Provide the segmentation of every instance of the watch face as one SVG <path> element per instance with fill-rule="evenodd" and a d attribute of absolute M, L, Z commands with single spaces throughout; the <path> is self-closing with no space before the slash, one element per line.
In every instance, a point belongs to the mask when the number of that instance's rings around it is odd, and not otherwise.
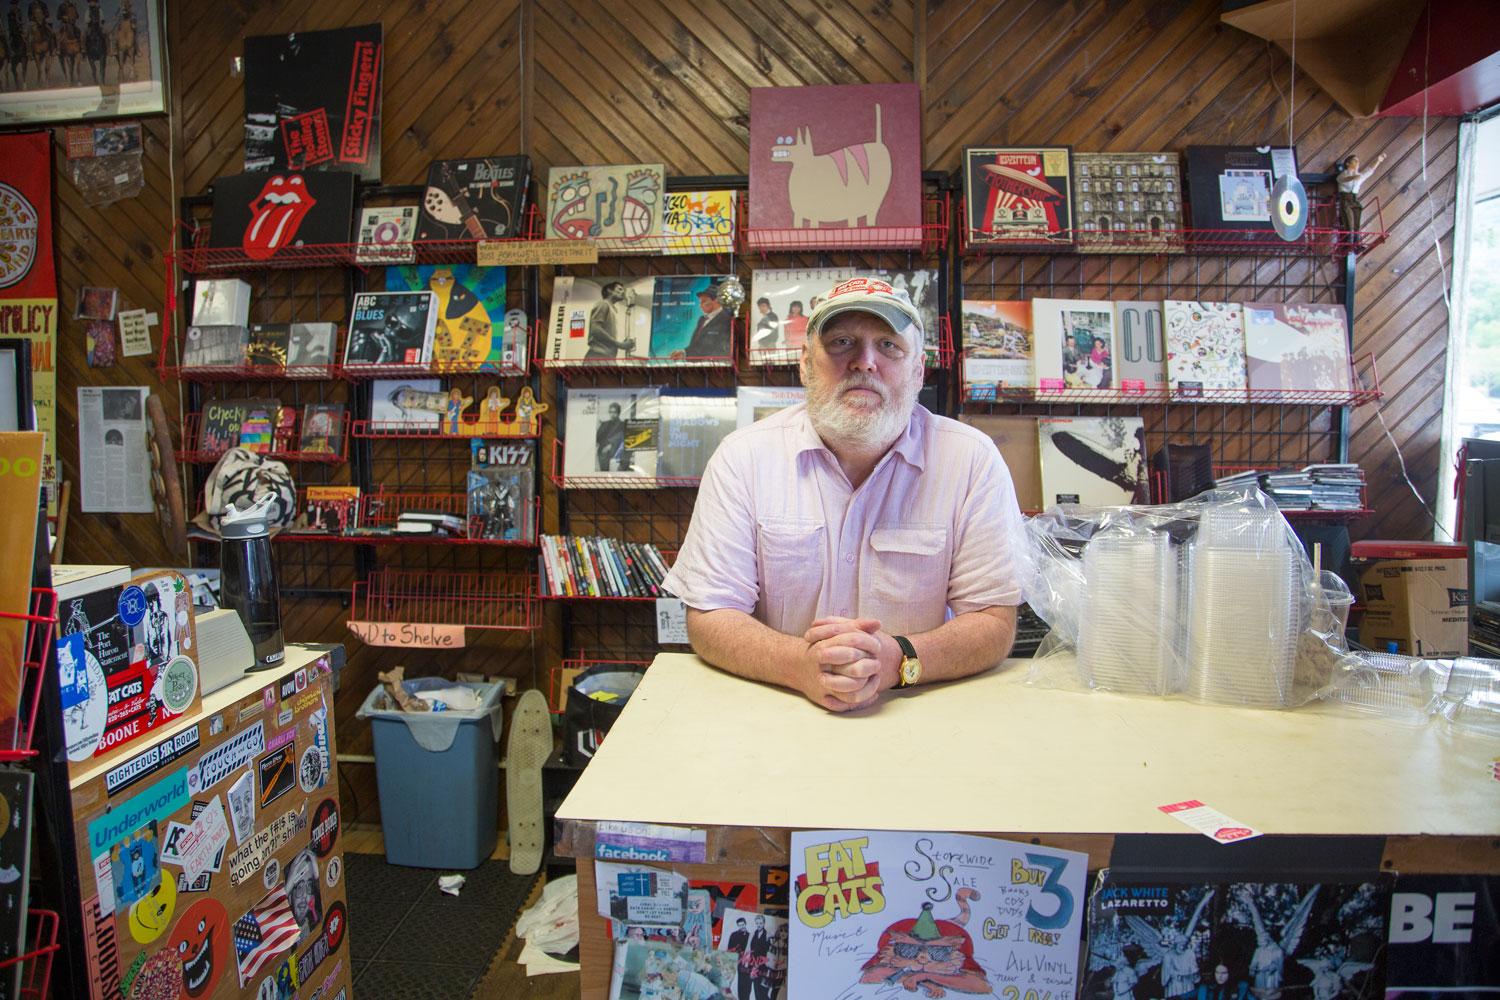
<path fill-rule="evenodd" d="M 901 667 L 901 673 L 902 681 L 907 684 L 915 683 L 919 679 L 921 670 L 919 660 L 908 658 L 903 660 Z"/>

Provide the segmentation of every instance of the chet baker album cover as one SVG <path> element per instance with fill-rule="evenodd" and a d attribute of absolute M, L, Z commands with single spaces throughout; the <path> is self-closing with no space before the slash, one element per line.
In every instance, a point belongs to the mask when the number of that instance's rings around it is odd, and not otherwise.
<path fill-rule="evenodd" d="M 383 57 L 383 29 L 379 23 L 337 29 L 245 38 L 245 170 L 343 170 L 357 172 L 364 181 L 380 180 L 380 112 Z"/>

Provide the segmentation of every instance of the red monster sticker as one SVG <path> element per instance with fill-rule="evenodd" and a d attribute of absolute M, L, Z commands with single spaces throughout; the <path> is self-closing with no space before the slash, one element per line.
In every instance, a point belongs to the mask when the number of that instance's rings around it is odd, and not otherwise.
<path fill-rule="evenodd" d="M 292 244 L 303 220 L 316 204 L 309 191 L 302 176 L 298 174 L 275 174 L 268 179 L 260 192 L 250 204 L 251 221 L 244 233 L 242 245 L 246 255 L 253 260 L 268 260 L 283 248 Z"/>
<path fill-rule="evenodd" d="M 182 914 L 174 928 L 168 944 L 182 966 L 182 997 L 191 1000 L 212 995 L 229 960 L 230 931 L 226 908 L 217 900 L 206 898 L 195 903 Z"/>

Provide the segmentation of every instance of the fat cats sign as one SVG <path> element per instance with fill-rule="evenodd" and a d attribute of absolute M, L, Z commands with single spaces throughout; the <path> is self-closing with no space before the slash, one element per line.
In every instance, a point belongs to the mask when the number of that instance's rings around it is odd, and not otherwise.
<path fill-rule="evenodd" d="M 922 239 L 920 94 L 916 84 L 875 84 L 867 85 L 751 89 L 750 203 L 747 236 L 753 248 L 835 247 L 916 247 Z"/>

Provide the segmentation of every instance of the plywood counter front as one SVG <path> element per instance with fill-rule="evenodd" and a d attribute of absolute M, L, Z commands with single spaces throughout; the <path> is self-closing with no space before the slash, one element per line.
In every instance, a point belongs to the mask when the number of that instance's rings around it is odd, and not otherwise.
<path fill-rule="evenodd" d="M 755 881 L 763 864 L 787 864 L 790 830 L 824 828 L 910 829 L 995 834 L 1089 852 L 1093 866 L 1108 865 L 1116 834 L 1166 835 L 1207 841 L 1156 808 L 1196 798 L 1269 835 L 1384 837 L 1384 865 L 1406 871 L 1500 871 L 1500 745 L 1435 726 L 1413 727 L 1316 708 L 1282 712 L 1209 706 L 1180 701 L 1027 687 L 1028 661 L 1016 661 L 976 678 L 885 696 L 875 708 L 855 715 L 831 715 L 791 692 L 738 679 L 685 654 L 662 654 L 656 661 L 558 813 L 559 851 L 579 858 L 584 998 L 606 996 L 610 955 L 607 925 L 593 907 L 593 823 L 604 819 L 707 827 L 709 866 L 672 865 L 687 874 Z"/>

